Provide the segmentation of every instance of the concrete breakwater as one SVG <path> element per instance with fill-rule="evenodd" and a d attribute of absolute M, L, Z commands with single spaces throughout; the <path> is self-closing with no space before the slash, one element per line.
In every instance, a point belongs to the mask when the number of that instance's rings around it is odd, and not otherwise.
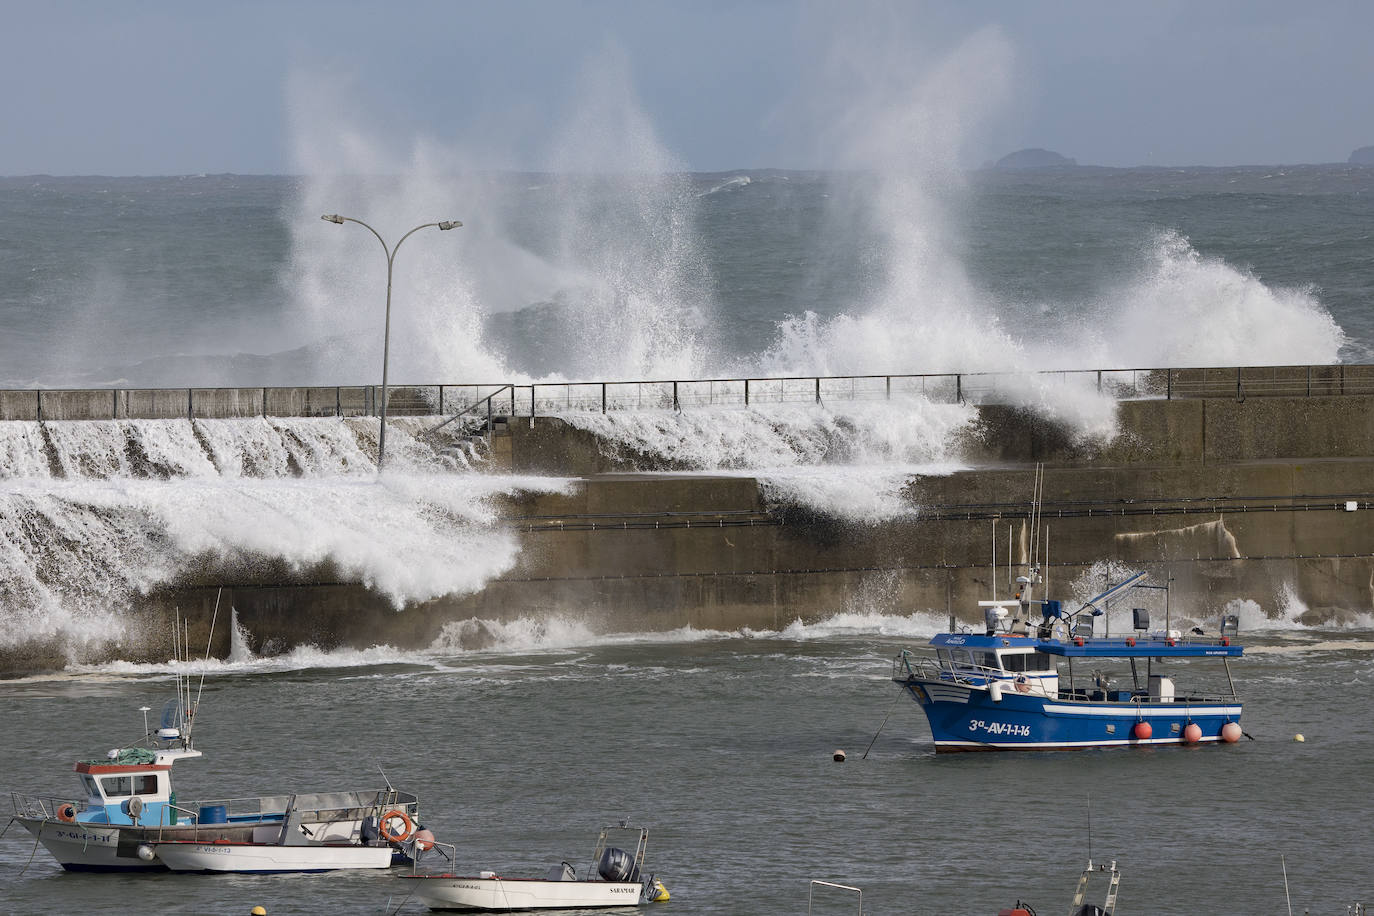
<path fill-rule="evenodd" d="M 1050 581 L 1058 592 L 1074 581 L 1088 582 L 1105 561 L 1173 578 L 1174 612 L 1202 621 L 1238 599 L 1272 610 L 1283 601 L 1317 621 L 1370 612 L 1374 593 L 1374 398 L 1368 395 L 1134 400 L 1119 404 L 1119 434 L 1110 441 L 1086 442 L 1024 410 L 987 405 L 953 448 L 970 470 L 911 479 L 902 496 L 914 511 L 873 524 L 849 521 L 776 499 L 749 475 L 674 474 L 652 455 L 636 454 L 557 418 L 500 417 L 492 430 L 488 463 L 499 470 L 579 478 L 548 493 L 517 489 L 498 498 L 496 523 L 519 544 L 513 564 L 478 588 L 403 604 L 327 562 L 224 564 L 210 556 L 122 607 L 123 631 L 103 648 L 83 647 L 83 658 L 166 659 L 166 620 L 176 613 L 191 622 L 191 645 L 204 644 L 217 595 L 222 615 L 231 606 L 253 652 L 277 652 L 297 645 L 479 648 L 495 638 L 489 622 L 561 616 L 600 631 L 666 630 L 686 625 L 713 629 L 776 628 L 849 610 L 954 612 L 967 619 L 977 599 L 1007 592 L 1006 571 L 992 571 L 994 544 L 999 565 L 1023 559 L 1029 548 L 1028 506 L 1034 462 L 1044 462 Z M 63 665 L 73 654 L 68 638 L 38 636 L 0 649 L 0 670 L 12 673 Z M 230 652 L 230 631 L 221 623 L 213 641 L 217 654 Z"/>

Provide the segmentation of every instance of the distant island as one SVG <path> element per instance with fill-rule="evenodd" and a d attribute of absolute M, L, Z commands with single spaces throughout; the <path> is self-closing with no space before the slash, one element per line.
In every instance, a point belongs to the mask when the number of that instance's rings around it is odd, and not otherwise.
<path fill-rule="evenodd" d="M 1001 170 L 1077 167 L 1076 159 L 1069 158 L 1055 152 L 1039 148 L 1027 148 L 1008 154 L 997 161 L 992 167 Z"/>
<path fill-rule="evenodd" d="M 1352 152 L 1348 160 L 1348 164 L 1363 165 L 1374 165 L 1374 146 L 1366 146 L 1357 149 Z"/>

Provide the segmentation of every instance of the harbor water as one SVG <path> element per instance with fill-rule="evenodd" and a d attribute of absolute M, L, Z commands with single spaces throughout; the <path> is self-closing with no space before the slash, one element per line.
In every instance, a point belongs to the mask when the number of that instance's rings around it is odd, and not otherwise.
<path fill-rule="evenodd" d="M 184 798 L 372 787 L 383 779 L 420 795 L 424 824 L 457 847 L 458 871 L 537 877 L 565 859 L 584 872 L 599 825 L 625 819 L 651 827 L 647 864 L 673 894 L 655 913 L 792 914 L 804 912 L 812 878 L 862 887 L 865 912 L 876 914 L 987 914 L 1024 899 L 1046 914 L 1065 910 L 1083 864 L 1116 861 L 1122 871 L 1120 913 L 1285 913 L 1284 862 L 1295 912 L 1339 914 L 1354 900 L 1369 900 L 1373 848 L 1365 789 L 1374 773 L 1374 729 L 1368 711 L 1374 626 L 1316 630 L 1281 621 L 1246 635 L 1247 657 L 1231 664 L 1246 706 L 1243 724 L 1251 739 L 1233 746 L 1019 754 L 934 754 L 924 716 L 889 678 L 891 658 L 903 647 L 921 645 L 940 624 L 933 617 L 851 613 L 774 632 L 591 635 L 572 622 L 493 624 L 491 648 L 480 652 L 311 652 L 188 666 L 197 683 L 205 672 L 196 743 L 207 757 L 177 765 L 177 793 Z M 16 826 L 0 843 L 0 897 L 7 912 L 34 914 L 128 912 L 245 914 L 257 904 L 272 914 L 422 912 L 391 873 L 280 876 L 96 875 L 65 873 Z M 66 794 L 76 785 L 70 764 L 142 733 L 141 705 L 157 707 L 171 692 L 171 667 L 113 665 L 0 684 L 0 768 L 10 789 Z M 1179 685 L 1214 683 L 1213 661 L 1172 665 Z M 816 912 L 853 913 L 853 899 L 831 891 Z M 1100 875 L 1090 894 L 1100 905 L 1106 882 Z"/>

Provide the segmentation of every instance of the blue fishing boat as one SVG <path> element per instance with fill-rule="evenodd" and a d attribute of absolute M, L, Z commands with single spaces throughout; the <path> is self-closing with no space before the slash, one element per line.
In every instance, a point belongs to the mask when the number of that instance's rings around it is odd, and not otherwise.
<path fill-rule="evenodd" d="M 1234 743 L 1244 735 L 1240 725 L 1242 708 L 1227 661 L 1243 654 L 1237 639 L 1238 617 L 1224 614 L 1217 631 L 1209 635 L 1196 626 L 1185 633 L 1168 627 L 1152 631 L 1147 609 L 1133 609 L 1133 631 L 1122 636 L 1094 635 L 1095 619 L 1102 616 L 1105 603 L 1136 588 L 1165 588 L 1146 584 L 1142 572 L 1067 613 L 1059 601 L 1032 598 L 1032 590 L 1041 581 L 1036 567 L 1018 579 L 1015 598 L 980 602 L 986 623 L 981 633 L 955 627 L 930 639 L 931 656 L 904 651 L 894 661 L 892 678 L 924 709 L 938 752 L 989 750 L 1038 750 L 1219 743 Z M 1168 670 L 1171 661 L 1218 660 L 1225 673 L 1225 685 L 1207 692 L 1180 692 Z M 1113 662 L 1130 667 L 1130 683 L 1117 683 L 1104 667 Z"/>

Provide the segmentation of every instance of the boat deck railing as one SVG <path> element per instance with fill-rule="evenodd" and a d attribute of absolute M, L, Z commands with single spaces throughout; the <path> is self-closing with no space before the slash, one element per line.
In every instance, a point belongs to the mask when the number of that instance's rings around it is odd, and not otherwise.
<path fill-rule="evenodd" d="M 1034 672 L 1014 672 L 1003 669 L 971 664 L 946 665 L 936 659 L 917 655 L 910 650 L 903 650 L 892 662 L 892 680 L 902 685 L 912 679 L 944 682 L 984 690 L 991 681 L 1010 682 L 1023 675 L 1029 682 L 1031 695 L 1048 696 L 1047 692 L 1038 682 L 1039 677 L 1061 677 L 1058 671 Z M 1235 693 L 1210 695 L 1176 695 L 1167 701 L 1149 695 L 1147 691 L 1135 689 L 1114 689 L 1108 686 L 1095 686 L 1087 689 L 1071 686 L 1067 688 L 1061 686 L 1053 698 L 1069 701 L 1131 704 L 1136 705 L 1165 702 L 1183 705 L 1227 703 L 1239 702 L 1239 697 Z"/>
<path fill-rule="evenodd" d="M 159 838 L 163 838 L 166 831 L 176 829 L 176 839 L 196 839 L 201 834 L 211 835 L 236 828 L 280 825 L 290 816 L 296 816 L 301 823 L 311 825 L 354 822 L 360 827 L 364 818 L 377 815 L 392 807 L 404 810 L 413 816 L 419 803 L 414 794 L 389 790 L 352 791 L 201 801 L 189 807 L 174 806 L 178 823 L 173 825 L 159 825 Z M 203 822 L 202 817 L 207 807 L 224 807 L 225 820 L 221 822 Z M 185 836 L 189 826 L 191 835 Z"/>
<path fill-rule="evenodd" d="M 75 798 L 68 796 L 49 796 L 31 795 L 12 792 L 11 797 L 15 816 L 29 818 L 55 818 L 59 809 L 64 805 L 71 804 L 79 811 L 89 802 L 86 798 Z"/>
<path fill-rule="evenodd" d="M 430 841 L 429 848 L 424 850 L 417 848 L 412 855 L 410 875 L 437 878 L 447 878 L 462 877 L 451 872 L 451 870 L 456 862 L 456 844 L 452 844 L 435 841 Z M 422 858 L 430 851 L 437 852 L 447 860 L 447 868 L 441 872 L 422 870 L 420 865 Z"/>

